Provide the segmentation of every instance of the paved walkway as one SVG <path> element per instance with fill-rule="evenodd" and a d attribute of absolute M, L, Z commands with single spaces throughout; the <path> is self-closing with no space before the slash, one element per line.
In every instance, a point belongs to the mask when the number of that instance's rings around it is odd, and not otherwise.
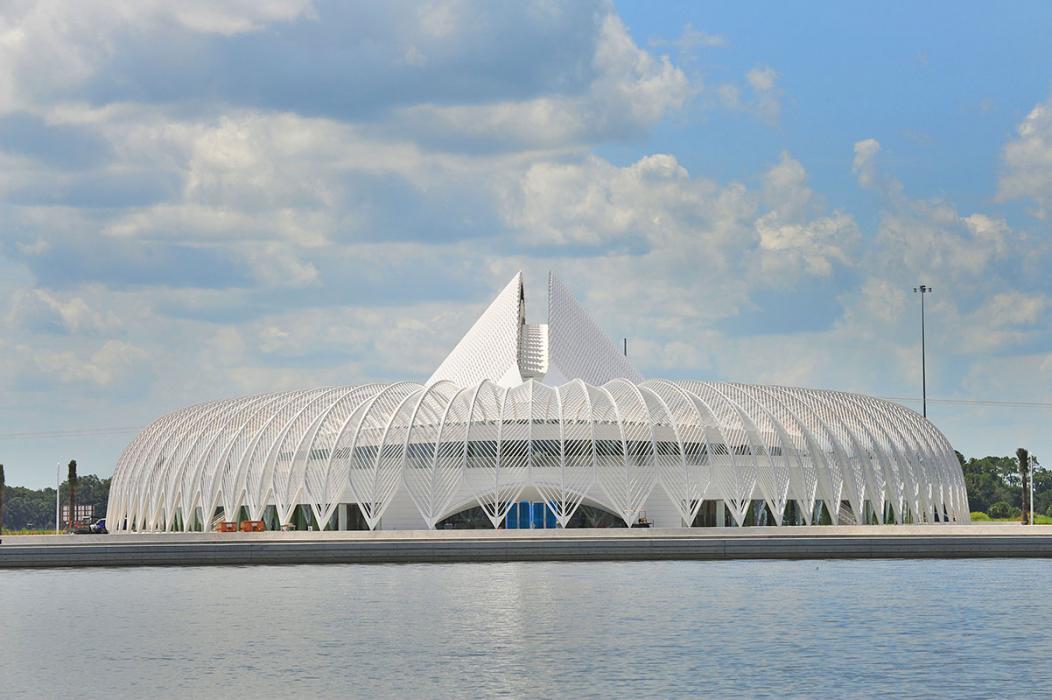
<path fill-rule="evenodd" d="M 741 559 L 958 558 L 981 557 L 1052 557 L 1052 526 L 1026 527 L 1014 524 L 839 527 L 774 527 L 675 529 L 488 530 L 130 534 L 99 536 L 5 536 L 0 544 L 0 568 L 98 566 L 452 562 L 557 560 L 575 561 L 685 559 L 706 560 Z"/>

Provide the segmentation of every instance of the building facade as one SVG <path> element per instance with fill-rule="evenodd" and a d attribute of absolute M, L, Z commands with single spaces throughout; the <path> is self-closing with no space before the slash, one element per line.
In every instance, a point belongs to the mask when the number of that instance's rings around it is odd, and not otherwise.
<path fill-rule="evenodd" d="M 950 443 L 927 419 L 897 403 L 845 392 L 717 382 L 644 379 L 553 274 L 548 277 L 548 323 L 527 324 L 521 272 L 510 281 L 426 383 L 370 384 L 258 395 L 199 404 L 164 416 L 143 430 L 124 451 L 114 471 L 107 522 L 117 532 L 210 531 L 220 522 L 262 521 L 268 529 L 427 529 L 451 527 L 512 528 L 651 525 L 661 527 L 964 522 L 970 518 L 962 473 Z"/>

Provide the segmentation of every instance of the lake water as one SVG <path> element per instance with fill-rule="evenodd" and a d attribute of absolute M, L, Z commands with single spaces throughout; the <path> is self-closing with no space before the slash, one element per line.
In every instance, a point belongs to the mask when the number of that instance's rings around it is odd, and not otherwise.
<path fill-rule="evenodd" d="M 596 696 L 809 696 L 825 698 L 882 695 L 957 697 L 1035 697 L 1052 695 L 1052 588 L 1052 560 L 959 560 L 955 561 L 884 561 L 544 563 L 99 569 L 0 571 L 0 696 L 6 698 L 111 697 L 115 698 L 477 696 L 535 697 Z"/>

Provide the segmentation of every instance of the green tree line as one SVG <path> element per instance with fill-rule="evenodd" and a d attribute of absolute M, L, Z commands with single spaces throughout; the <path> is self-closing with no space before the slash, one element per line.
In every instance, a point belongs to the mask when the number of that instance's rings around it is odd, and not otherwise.
<path fill-rule="evenodd" d="M 50 487 L 36 490 L 18 486 L 5 485 L 3 489 L 3 530 L 39 529 L 55 529 L 55 489 Z M 93 505 L 96 518 L 105 517 L 111 478 L 101 479 L 93 474 L 79 477 L 75 489 L 76 504 L 81 505 Z M 68 481 L 64 481 L 60 486 L 60 502 L 68 505 Z"/>
<path fill-rule="evenodd" d="M 1016 456 L 972 458 L 967 460 L 958 451 L 957 456 L 963 472 L 971 510 L 985 513 L 994 518 L 1009 518 L 1018 516 L 1023 506 L 1022 479 L 1019 461 Z M 1031 455 L 1031 477 L 1033 481 L 1034 502 L 1033 507 L 1034 513 L 1052 516 L 1052 471 L 1033 463 L 1035 458 Z"/>

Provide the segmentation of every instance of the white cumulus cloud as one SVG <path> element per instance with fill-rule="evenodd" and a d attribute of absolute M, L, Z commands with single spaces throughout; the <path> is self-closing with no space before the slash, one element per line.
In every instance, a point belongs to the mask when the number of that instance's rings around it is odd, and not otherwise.
<path fill-rule="evenodd" d="M 1002 170 L 998 183 L 998 199 L 1002 201 L 1017 199 L 1027 199 L 1035 205 L 1034 214 L 1040 219 L 1045 219 L 1052 204 L 1052 99 L 1034 107 L 1017 129 L 1017 136 L 1005 145 L 1002 154 Z"/>

